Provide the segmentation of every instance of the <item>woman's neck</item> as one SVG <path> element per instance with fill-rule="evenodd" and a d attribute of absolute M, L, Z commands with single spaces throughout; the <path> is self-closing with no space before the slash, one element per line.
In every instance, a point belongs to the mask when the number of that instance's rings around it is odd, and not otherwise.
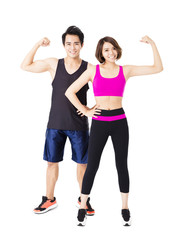
<path fill-rule="evenodd" d="M 106 62 L 102 64 L 104 67 L 105 68 L 113 69 L 113 68 L 117 66 L 117 65 L 114 61 L 113 63 L 109 62 Z"/>

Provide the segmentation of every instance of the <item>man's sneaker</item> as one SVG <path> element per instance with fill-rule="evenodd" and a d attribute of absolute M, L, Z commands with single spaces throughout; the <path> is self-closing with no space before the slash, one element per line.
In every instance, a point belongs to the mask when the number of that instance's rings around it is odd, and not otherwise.
<path fill-rule="evenodd" d="M 86 216 L 86 209 L 79 209 L 77 219 L 77 226 L 85 226 L 86 224 L 87 217 Z"/>
<path fill-rule="evenodd" d="M 44 213 L 48 211 L 57 207 L 58 206 L 56 200 L 55 196 L 53 200 L 48 199 L 46 196 L 42 196 L 42 201 L 40 205 L 32 211 L 37 214 L 39 214 Z"/>
<path fill-rule="evenodd" d="M 131 218 L 129 209 L 122 209 L 121 215 L 122 214 L 123 225 L 126 226 L 131 226 Z"/>
<path fill-rule="evenodd" d="M 90 196 L 87 200 L 86 204 L 86 208 L 87 212 L 86 215 L 89 216 L 93 216 L 95 213 L 95 211 L 91 206 L 89 202 L 90 200 Z M 78 207 L 80 207 L 81 203 L 81 199 L 79 196 L 78 201 Z"/>

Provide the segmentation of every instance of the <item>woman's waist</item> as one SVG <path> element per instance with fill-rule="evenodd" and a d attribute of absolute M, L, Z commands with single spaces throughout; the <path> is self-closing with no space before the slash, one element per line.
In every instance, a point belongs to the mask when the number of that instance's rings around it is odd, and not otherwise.
<path fill-rule="evenodd" d="M 109 110 L 101 108 L 102 107 L 97 108 L 101 110 L 100 115 L 95 115 L 98 116 L 111 116 L 124 115 L 125 113 L 123 108 L 122 107 L 114 109 Z"/>
<path fill-rule="evenodd" d="M 93 120 L 104 121 L 108 122 L 124 119 L 126 118 L 125 112 L 124 112 L 123 108 L 119 108 L 111 110 L 107 110 L 99 108 L 101 111 L 100 115 L 95 115 L 97 116 L 92 118 Z"/>
<path fill-rule="evenodd" d="M 112 110 L 122 108 L 122 98 L 120 97 L 114 97 L 110 96 L 112 97 L 95 97 L 96 102 L 97 106 L 99 106 L 100 109 L 108 110 Z"/>

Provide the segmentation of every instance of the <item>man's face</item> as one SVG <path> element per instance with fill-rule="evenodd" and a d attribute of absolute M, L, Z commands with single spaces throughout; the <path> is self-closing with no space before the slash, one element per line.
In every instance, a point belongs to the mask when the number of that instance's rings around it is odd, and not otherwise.
<path fill-rule="evenodd" d="M 79 37 L 76 35 L 71 35 L 67 34 L 65 39 L 65 43 L 64 47 L 66 51 L 67 55 L 68 56 L 72 58 L 76 58 L 79 57 L 81 48 L 84 47 L 81 44 Z"/>

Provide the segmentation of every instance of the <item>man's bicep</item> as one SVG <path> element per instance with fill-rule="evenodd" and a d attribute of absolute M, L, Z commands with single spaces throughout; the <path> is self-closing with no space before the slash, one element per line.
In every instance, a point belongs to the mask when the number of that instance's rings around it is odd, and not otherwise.
<path fill-rule="evenodd" d="M 49 63 L 46 61 L 42 60 L 39 60 L 35 61 L 31 64 L 25 67 L 25 70 L 31 72 L 37 73 L 41 73 L 44 72 L 49 71 L 50 67 Z"/>

